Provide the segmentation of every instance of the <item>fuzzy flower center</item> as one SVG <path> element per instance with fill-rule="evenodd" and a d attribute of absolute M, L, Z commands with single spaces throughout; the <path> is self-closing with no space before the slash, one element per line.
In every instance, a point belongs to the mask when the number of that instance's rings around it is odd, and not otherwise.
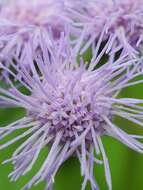
<path fill-rule="evenodd" d="M 76 136 L 80 136 L 81 134 L 85 134 L 87 141 L 91 141 L 92 138 L 90 132 L 90 127 L 94 127 L 96 132 L 101 135 L 104 133 L 104 127 L 105 123 L 101 116 L 104 114 L 110 117 L 110 109 L 103 105 L 100 99 L 104 94 L 97 95 L 96 88 L 93 90 L 91 85 L 86 80 L 86 74 L 84 74 L 80 78 L 76 78 L 76 73 L 75 75 L 74 71 L 65 75 L 65 72 L 60 79 L 55 82 L 56 89 L 52 90 L 51 86 L 46 83 L 42 83 L 45 90 L 45 96 L 41 92 L 40 95 L 38 90 L 33 93 L 31 97 L 35 99 L 36 103 L 41 106 L 40 114 L 32 110 L 28 113 L 37 120 L 39 120 L 43 125 L 47 123 L 50 128 L 50 133 L 56 136 L 59 131 L 63 131 L 63 136 L 62 141 L 64 142 L 68 140 L 72 141 L 75 140 Z M 103 84 L 97 83 L 96 87 L 98 87 Z M 61 81 L 60 85 L 59 85 L 58 81 Z M 50 92 L 49 94 L 46 92 Z"/>

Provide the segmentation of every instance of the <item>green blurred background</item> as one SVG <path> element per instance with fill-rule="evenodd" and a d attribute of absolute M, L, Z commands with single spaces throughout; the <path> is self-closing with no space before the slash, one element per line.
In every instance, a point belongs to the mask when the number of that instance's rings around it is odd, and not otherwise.
<path fill-rule="evenodd" d="M 113 190 L 143 190 L 143 155 L 140 154 L 131 150 L 127 147 L 116 140 L 109 137 L 103 137 L 102 139 L 104 144 L 107 155 L 109 160 L 111 171 L 113 186 Z M 47 148 L 43 149 L 43 150 L 36 164 L 32 171 L 25 176 L 20 178 L 17 182 L 11 182 L 8 178 L 8 174 L 12 171 L 13 167 L 12 164 L 8 164 L 4 165 L 1 164 L 3 160 L 10 158 L 13 152 L 18 145 L 22 143 L 24 139 L 12 145 L 5 149 L 0 151 L 0 190 L 20 190 L 20 188 L 24 186 L 24 184 L 30 180 L 30 179 L 40 167 L 42 162 L 47 154 L 48 152 Z M 60 169 L 56 176 L 54 190 L 80 190 L 81 188 L 82 179 L 80 176 L 80 166 L 78 160 L 74 157 L 66 161 Z M 22 108 L 14 108 L 6 109 L 0 108 L 0 126 L 4 126 L 24 116 L 25 112 Z M 120 118 L 114 118 L 115 121 L 121 128 L 130 133 L 143 134 L 143 129 L 138 126 Z M 143 83 L 132 87 L 127 88 L 121 92 L 120 97 L 128 97 L 143 98 Z M 94 172 L 95 170 L 95 175 L 100 187 L 100 190 L 108 190 L 105 180 L 104 174 L 104 170 L 102 165 L 95 165 Z M 30 189 L 31 190 L 44 190 L 45 184 L 44 182 Z M 11 136 L 0 141 L 0 144 L 10 139 L 18 133 L 18 131 Z M 90 186 L 87 186 L 87 190 L 90 190 Z"/>

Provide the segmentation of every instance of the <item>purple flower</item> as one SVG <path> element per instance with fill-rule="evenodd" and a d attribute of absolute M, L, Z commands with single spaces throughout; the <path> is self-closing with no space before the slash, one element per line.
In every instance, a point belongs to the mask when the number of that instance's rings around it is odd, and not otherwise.
<path fill-rule="evenodd" d="M 126 87 L 140 83 L 142 80 L 133 81 L 134 78 L 142 74 L 141 65 L 141 61 L 137 59 L 130 59 L 126 54 L 121 54 L 117 60 L 114 55 L 110 55 L 105 65 L 100 66 L 99 62 L 101 61 L 98 57 L 87 64 L 82 60 L 78 63 L 77 58 L 72 48 L 69 44 L 69 39 L 67 36 L 61 38 L 58 43 L 51 39 L 51 43 L 44 43 L 48 40 L 43 39 L 41 46 L 42 53 L 37 54 L 29 44 L 25 50 L 25 59 L 20 63 L 21 59 L 15 58 L 19 64 L 10 63 L 12 71 L 3 64 L 0 65 L 1 68 L 9 72 L 8 84 L 12 87 L 7 90 L 0 87 L 0 105 L 23 107 L 27 113 L 25 117 L 5 127 L 0 127 L 0 137 L 3 138 L 17 130 L 24 129 L 26 131 L 5 143 L 0 145 L 0 149 L 5 148 L 23 138 L 28 137 L 14 152 L 11 158 L 3 163 L 12 162 L 14 165 L 14 170 L 9 176 L 14 181 L 31 170 L 37 159 L 43 147 L 49 147 L 49 152 L 40 169 L 23 189 L 27 189 L 43 180 L 47 180 L 47 190 L 51 188 L 54 182 L 55 175 L 61 164 L 71 156 L 76 155 L 81 165 L 81 174 L 84 178 L 82 186 L 82 190 L 86 188 L 87 180 L 91 185 L 91 189 L 95 190 L 99 189 L 93 174 L 93 170 L 94 162 L 104 165 L 106 179 L 109 190 L 112 190 L 111 176 L 107 157 L 101 139 L 102 135 L 109 135 L 136 151 L 143 153 L 143 144 L 137 140 L 143 136 L 129 134 L 118 127 L 114 121 L 114 116 L 119 116 L 139 125 L 143 127 L 143 122 L 142 118 L 143 112 L 143 100 L 132 98 L 122 98 L 118 97 L 119 92 Z M 16 81 L 20 83 L 27 89 L 28 93 L 23 93 L 19 88 L 14 85 Z M 30 64 L 30 71 L 25 66 L 24 61 Z M 102 154 L 102 160 L 98 160 L 96 156 Z"/>
<path fill-rule="evenodd" d="M 140 50 L 140 46 L 143 40 L 143 13 L 142 15 L 143 9 L 143 5 L 142 0 L 118 0 L 112 1 L 101 0 L 103 1 L 98 0 L 94 0 L 84 3 L 84 0 L 80 7 L 69 8 L 70 15 L 75 22 L 76 27 L 81 28 L 81 42 L 85 39 L 87 46 L 85 47 L 89 47 L 92 43 L 96 43 L 96 40 L 102 35 L 102 41 L 107 40 L 110 36 L 112 43 L 111 49 L 120 44 L 120 48 L 124 48 L 130 55 L 134 57 L 139 52 L 136 50 Z M 84 47 L 83 53 L 86 48 Z"/>
<path fill-rule="evenodd" d="M 14 54 L 21 55 L 21 51 L 25 45 L 27 43 L 31 43 L 36 50 L 39 45 L 40 38 L 39 35 L 43 30 L 43 33 L 50 30 L 55 40 L 59 39 L 60 36 L 62 32 L 64 32 L 69 25 L 70 21 L 66 16 L 65 13 L 65 6 L 63 1 L 61 0 L 30 0 L 32 1 L 24 0 L 13 0 L 15 1 L 10 1 L 5 3 L 1 5 L 0 16 L 0 46 L 1 54 L 0 52 L 1 57 L 5 59 L 6 58 Z"/>

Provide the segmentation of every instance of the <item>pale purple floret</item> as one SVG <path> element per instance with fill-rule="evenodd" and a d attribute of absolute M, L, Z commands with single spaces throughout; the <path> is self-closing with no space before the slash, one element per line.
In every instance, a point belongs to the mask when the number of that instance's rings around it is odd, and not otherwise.
<path fill-rule="evenodd" d="M 59 39 L 61 32 L 65 31 L 67 27 L 71 27 L 71 32 L 75 33 L 70 24 L 71 22 L 65 14 L 65 5 L 63 0 L 27 0 L 10 0 L 5 3 L 1 5 L 0 14 L 0 57 L 5 59 L 8 57 L 13 56 L 13 54 L 21 55 L 21 52 L 26 43 L 31 43 L 35 49 L 39 46 L 39 34 L 42 30 L 44 32 L 50 30 L 55 40 Z"/>
<path fill-rule="evenodd" d="M 87 45 L 85 46 L 83 51 L 81 48 L 81 54 L 86 49 L 93 43 L 96 43 L 97 38 L 101 35 L 103 35 L 103 41 L 107 40 L 110 36 L 112 43 L 112 48 L 114 49 L 116 45 L 120 45 L 120 48 L 124 48 L 131 56 L 135 57 L 139 53 L 141 44 L 142 44 L 143 38 L 143 1 L 141 0 L 104 0 L 91 0 L 86 2 L 83 0 L 83 3 L 78 7 L 69 8 L 70 17 L 75 21 L 75 26 L 81 29 L 81 42 L 85 41 Z M 79 45 L 82 46 L 82 43 Z"/>
<path fill-rule="evenodd" d="M 49 147 L 49 153 L 40 169 L 23 189 L 29 189 L 33 184 L 37 184 L 43 180 L 47 180 L 47 185 L 46 190 L 52 189 L 56 173 L 63 162 L 73 155 L 77 155 L 81 165 L 81 174 L 84 178 L 81 190 L 85 190 L 87 181 L 90 182 L 92 190 L 97 190 L 99 189 L 93 173 L 94 162 L 104 165 L 107 184 L 109 190 L 112 190 L 112 185 L 108 159 L 104 150 L 101 138 L 104 135 L 109 135 L 136 151 L 143 153 L 143 144 L 137 140 L 142 136 L 129 134 L 118 127 L 113 120 L 114 116 L 119 116 L 139 125 L 143 127 L 143 100 L 131 98 L 119 98 L 118 95 L 123 88 L 140 83 L 142 80 L 131 81 L 132 79 L 142 74 L 141 61 L 137 59 L 129 59 L 129 57 L 121 54 L 117 60 L 113 55 L 110 55 L 105 65 L 95 68 L 100 61 L 99 57 L 95 58 L 91 63 L 85 64 L 82 59 L 78 64 L 77 58 L 69 44 L 69 39 L 67 36 L 61 38 L 57 44 L 54 40 L 46 44 L 44 37 L 41 46 L 42 53 L 37 54 L 29 44 L 24 50 L 25 54 L 25 62 L 31 66 L 28 71 L 25 63 L 19 63 L 20 59 L 16 58 L 18 64 L 11 63 L 12 70 L 7 69 L 4 64 L 0 65 L 1 68 L 9 72 L 8 84 L 12 87 L 7 90 L 0 88 L 0 101 L 1 105 L 23 107 L 27 111 L 27 115 L 23 118 L 5 127 L 0 127 L 0 137 L 3 138 L 17 130 L 24 129 L 26 131 L 5 143 L 0 145 L 0 149 L 5 148 L 23 138 L 28 136 L 26 140 L 15 150 L 11 158 L 3 163 L 12 162 L 14 165 L 14 170 L 9 176 L 14 181 L 31 170 L 37 159 L 43 147 Z M 19 81 L 29 92 L 30 95 L 26 95 L 13 85 L 14 81 Z M 102 160 L 98 160 L 96 156 L 102 154 Z"/>

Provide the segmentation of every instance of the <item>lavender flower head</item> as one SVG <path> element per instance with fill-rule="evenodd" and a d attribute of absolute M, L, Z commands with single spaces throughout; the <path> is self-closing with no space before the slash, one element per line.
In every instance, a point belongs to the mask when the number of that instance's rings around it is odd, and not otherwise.
<path fill-rule="evenodd" d="M 101 61 L 97 59 L 86 65 L 82 59 L 78 64 L 77 57 L 69 43 L 69 38 L 63 36 L 58 43 L 53 40 L 51 44 L 45 43 L 45 39 L 43 39 L 42 53 L 37 54 L 30 45 L 26 49 L 24 61 L 29 63 L 30 67 L 30 72 L 26 69 L 25 64 L 17 64 L 11 63 L 12 71 L 3 64 L 0 65 L 1 68 L 6 70 L 9 74 L 8 82 L 11 87 L 7 90 L 0 87 L 0 105 L 23 107 L 27 112 L 25 117 L 5 127 L 0 127 L 0 137 L 3 138 L 17 130 L 25 129 L 25 131 L 11 140 L 5 143 L 0 145 L 0 149 L 5 148 L 23 138 L 28 137 L 14 152 L 11 158 L 3 163 L 12 162 L 14 165 L 14 170 L 9 176 L 14 181 L 31 170 L 37 159 L 43 147 L 49 147 L 49 152 L 40 169 L 23 189 L 29 189 L 33 184 L 37 184 L 43 180 L 47 180 L 47 185 L 46 190 L 51 189 L 54 182 L 55 175 L 62 163 L 71 156 L 76 155 L 81 165 L 81 174 L 84 178 L 81 190 L 85 190 L 88 180 L 91 185 L 91 189 L 95 190 L 99 189 L 93 174 L 93 170 L 94 162 L 104 165 L 106 179 L 109 190 L 112 190 L 111 176 L 107 157 L 101 139 L 102 135 L 108 135 L 119 140 L 124 144 L 136 151 L 143 153 L 143 147 L 142 143 L 138 141 L 139 136 L 126 133 L 115 124 L 113 118 L 117 116 L 127 119 L 132 122 L 143 126 L 143 121 L 142 117 L 143 111 L 143 100 L 131 98 L 119 98 L 118 94 L 123 88 L 137 84 L 142 80 L 130 81 L 135 77 L 142 74 L 140 67 L 140 61 L 137 59 L 131 59 L 126 55 L 121 55 L 117 60 L 110 56 L 106 64 L 97 68 L 97 64 Z M 26 95 L 13 85 L 15 81 L 18 81 L 30 92 Z M 101 153 L 103 160 L 99 160 L 95 157 Z M 17 58 L 17 62 L 22 60 Z"/>
<path fill-rule="evenodd" d="M 1 5 L 0 16 L 0 38 L 1 50 L 1 54 L 4 58 L 4 59 L 8 57 L 13 54 L 21 55 L 21 51 L 27 42 L 28 43 L 32 43 L 34 48 L 36 49 L 39 45 L 40 38 L 39 34 L 42 29 L 43 33 L 50 30 L 56 41 L 60 36 L 61 32 L 65 32 L 65 27 L 69 24 L 70 20 L 65 16 L 64 9 L 65 9 L 64 2 L 61 0 L 60 1 L 56 0 L 33 0 L 29 1 L 25 0 L 14 0 Z"/>
<path fill-rule="evenodd" d="M 120 45 L 120 48 L 124 48 L 130 55 L 134 57 L 137 55 L 143 40 L 143 13 L 142 15 L 143 9 L 143 5 L 142 0 L 114 0 L 116 1 L 111 0 L 107 1 L 105 0 L 99 1 L 101 0 L 92 0 L 85 3 L 82 3 L 80 7 L 76 8 L 69 8 L 70 16 L 74 19 L 76 27 L 81 28 L 81 41 L 85 40 L 88 47 L 93 43 L 101 36 L 103 41 L 107 40 L 110 36 L 112 43 L 111 49 L 114 49 L 118 45 Z M 84 47 L 84 50 L 88 48 Z"/>

